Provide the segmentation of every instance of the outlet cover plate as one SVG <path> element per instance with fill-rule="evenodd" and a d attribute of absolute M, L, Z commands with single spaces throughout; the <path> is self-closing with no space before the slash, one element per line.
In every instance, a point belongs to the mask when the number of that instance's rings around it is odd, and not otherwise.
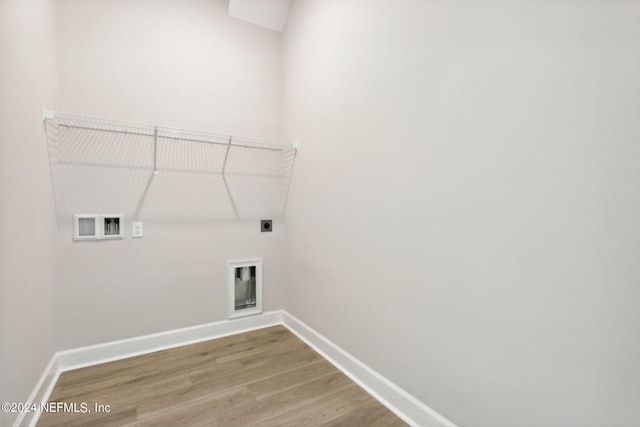
<path fill-rule="evenodd" d="M 143 222 L 132 222 L 132 237 L 143 237 Z"/>
<path fill-rule="evenodd" d="M 261 232 L 271 232 L 272 230 L 272 220 L 261 220 Z"/>

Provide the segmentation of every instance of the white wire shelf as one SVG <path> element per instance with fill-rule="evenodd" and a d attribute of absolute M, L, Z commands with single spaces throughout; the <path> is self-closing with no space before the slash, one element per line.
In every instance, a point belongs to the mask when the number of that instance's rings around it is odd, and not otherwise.
<path fill-rule="evenodd" d="M 165 176 L 162 181 L 151 180 L 140 191 L 144 191 L 144 197 L 138 201 L 134 214 L 138 214 L 148 192 L 155 195 L 162 191 L 175 193 L 179 181 L 189 186 L 181 191 L 192 191 L 205 185 L 206 176 L 217 175 L 222 178 L 221 187 L 206 180 L 213 193 L 200 195 L 203 200 L 223 188 L 236 218 L 258 215 L 261 208 L 258 202 L 248 203 L 250 199 L 262 199 L 262 204 L 272 206 L 278 199 L 284 216 L 298 144 L 291 142 L 132 122 L 54 111 L 44 109 L 43 117 L 55 194 L 58 212 L 68 213 L 89 204 L 89 200 L 103 201 L 109 199 L 122 201 L 122 189 L 136 187 L 135 183 L 126 184 L 129 179 L 140 180 L 144 173 L 151 173 L 151 178 L 161 175 Z M 102 199 L 94 198 L 86 188 L 101 194 Z M 189 178 L 175 178 L 177 174 L 186 174 Z M 210 205 L 219 205 L 219 201 L 210 200 Z M 155 189 L 149 190 L 152 182 Z"/>
<path fill-rule="evenodd" d="M 168 139 L 178 141 L 206 143 L 230 147 L 238 147 L 279 151 L 291 150 L 298 151 L 297 143 L 258 138 L 225 134 L 206 131 L 184 129 L 180 128 L 123 121 L 62 112 L 57 112 L 44 109 L 43 118 L 45 122 L 50 121 L 61 127 L 77 129 L 95 132 L 108 132 L 127 135 L 144 136 L 156 139 Z M 225 168 L 223 165 L 222 174 L 223 176 Z M 154 174 L 158 169 L 154 168 Z M 228 149 L 226 157 L 228 160 Z"/>

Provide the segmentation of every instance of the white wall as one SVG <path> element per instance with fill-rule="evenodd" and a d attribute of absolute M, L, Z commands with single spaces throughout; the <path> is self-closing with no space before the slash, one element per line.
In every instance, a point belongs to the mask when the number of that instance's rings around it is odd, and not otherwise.
<path fill-rule="evenodd" d="M 299 0 L 292 3 L 284 40 L 284 118 L 287 137 L 301 141 L 286 221 L 286 280 L 284 308 L 460 426 L 636 426 L 640 424 L 640 341 L 638 337 L 640 284 L 640 199 L 638 195 L 640 144 L 640 3 L 632 1 L 504 1 L 460 2 L 365 0 Z"/>
<path fill-rule="evenodd" d="M 42 106 L 56 103 L 55 3 L 48 0 L 1 0 L 0 5 L 0 133 L 0 401 L 25 402 L 55 352 L 55 303 L 56 281 L 54 236 L 55 230 L 54 209 L 42 122 Z M 0 412 L 0 425 L 10 425 L 18 414 Z"/>
<path fill-rule="evenodd" d="M 149 171 L 115 167 L 66 166 L 56 183 L 59 199 L 59 325 L 58 348 L 63 349 L 227 319 L 227 260 L 264 257 L 264 310 L 281 308 L 282 259 L 282 226 L 277 216 L 273 233 L 260 233 L 260 212 L 240 209 L 240 218 L 235 217 L 220 178 L 201 174 L 162 172 L 150 181 Z M 281 34 L 228 17 L 226 0 L 149 1 L 59 1 L 58 28 L 60 99 L 57 110 L 123 120 L 270 138 L 281 137 Z M 102 213 L 125 213 L 125 241 L 72 242 L 72 213 Z M 164 154 L 174 167 L 188 170 L 201 163 L 202 147 L 186 144 Z M 117 186 L 101 201 L 87 194 L 87 185 L 111 179 Z M 130 223 L 133 218 L 144 221 L 144 239 L 130 239 Z M 142 151 L 131 149 L 137 157 Z"/>
<path fill-rule="evenodd" d="M 26 399 L 54 351 L 226 318 L 226 260 L 264 255 L 265 310 L 283 307 L 461 426 L 631 426 L 640 423 L 639 316 L 637 312 L 640 243 L 638 184 L 640 69 L 640 7 L 636 1 L 487 1 L 478 3 L 421 1 L 299 0 L 292 5 L 283 48 L 279 34 L 227 17 L 225 1 L 0 1 L 1 92 L 0 179 L 1 398 L 12 402 Z M 160 212 L 142 209 L 146 237 L 140 240 L 73 243 L 70 211 L 59 212 L 57 235 L 39 109 L 44 105 L 61 111 L 264 137 L 286 136 L 301 142 L 285 225 L 276 221 L 274 234 L 258 234 L 257 218 L 208 217 L 191 186 L 179 195 L 179 209 Z M 137 206 L 112 203 L 91 207 L 67 194 L 73 209 L 123 211 L 130 220 Z M 172 206 L 180 179 L 150 188 L 159 205 Z M 127 173 L 118 170 L 112 178 L 122 184 L 123 200 L 142 201 L 145 189 L 126 185 Z"/>

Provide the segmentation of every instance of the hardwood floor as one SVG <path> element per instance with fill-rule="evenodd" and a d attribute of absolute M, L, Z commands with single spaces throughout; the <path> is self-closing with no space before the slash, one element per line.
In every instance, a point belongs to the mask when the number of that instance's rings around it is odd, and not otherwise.
<path fill-rule="evenodd" d="M 48 412 L 41 415 L 37 427 L 64 426 L 223 426 L 407 426 L 404 422 L 362 389 L 284 327 L 276 326 L 241 334 L 66 372 L 60 375 L 49 402 L 65 402 L 69 405 L 75 404 L 76 413 L 59 405 L 60 413 Z"/>

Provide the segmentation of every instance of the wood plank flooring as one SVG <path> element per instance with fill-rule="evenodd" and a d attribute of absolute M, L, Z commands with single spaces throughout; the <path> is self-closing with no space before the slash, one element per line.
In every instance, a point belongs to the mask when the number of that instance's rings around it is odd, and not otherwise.
<path fill-rule="evenodd" d="M 243 426 L 406 426 L 405 423 L 284 327 L 277 326 L 66 372 L 60 375 L 49 401 L 75 404 L 76 412 L 60 407 L 60 412 L 42 413 L 37 427 L 66 426 L 72 427 L 83 426 L 213 426 L 228 427 Z M 104 411 L 99 411 L 95 405 L 103 405 Z"/>

